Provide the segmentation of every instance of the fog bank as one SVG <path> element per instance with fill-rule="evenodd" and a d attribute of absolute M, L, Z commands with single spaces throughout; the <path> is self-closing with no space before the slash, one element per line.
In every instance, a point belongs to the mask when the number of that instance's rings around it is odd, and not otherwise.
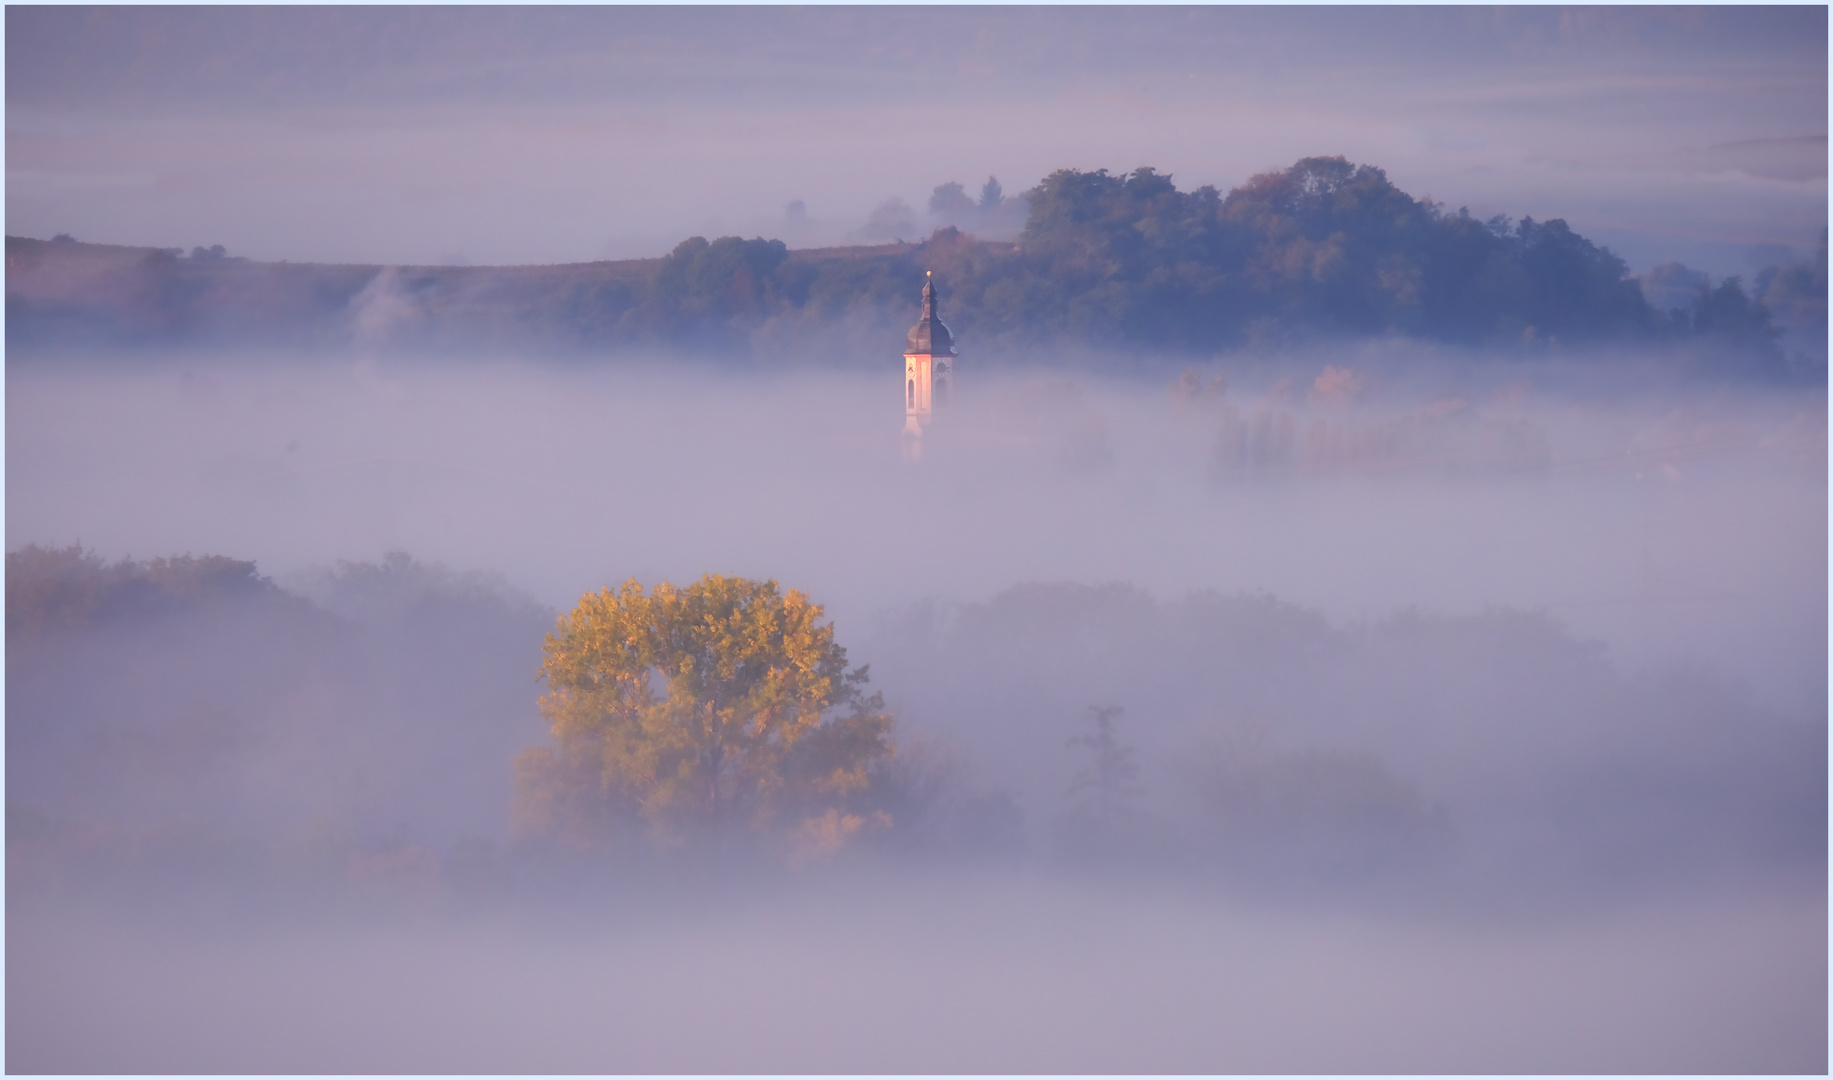
<path fill-rule="evenodd" d="M 957 427 L 934 430 L 920 467 L 900 460 L 896 382 L 825 374 L 736 377 L 692 369 L 600 371 L 368 362 L 325 366 L 152 364 L 121 369 L 13 367 L 8 382 L 8 544 L 81 542 L 105 556 L 226 552 L 279 576 L 399 549 L 456 568 L 496 571 L 552 608 L 570 607 L 582 591 L 626 579 L 688 581 L 709 570 L 775 579 L 810 592 L 847 628 L 915 601 L 978 602 L 1020 581 L 1129 582 L 1170 600 L 1192 589 L 1264 591 L 1338 619 L 1375 618 L 1407 605 L 1455 615 L 1494 605 L 1545 611 L 1631 666 L 1697 661 L 1746 682 L 1767 701 L 1798 710 L 1825 702 L 1825 395 L 1701 390 L 1631 395 L 1620 389 L 1536 387 L 1534 370 L 1467 369 L 1386 386 L 1357 375 L 1356 357 L 1328 355 L 1209 397 L 1179 400 L 1165 383 L 1115 383 L 1043 371 L 980 380 L 970 364 Z M 1332 364 L 1351 378 L 1331 393 L 1311 385 Z"/>
<path fill-rule="evenodd" d="M 1816 1072 L 1825 1068 L 1825 890 L 1683 900 L 1585 922 L 1523 927 L 1429 925 L 1410 919 L 1241 908 L 1170 891 L 1111 886 L 1075 889 L 1019 875 L 808 885 L 793 895 L 733 896 L 718 915 L 698 905 L 685 917 L 608 907 L 582 925 L 472 918 L 204 931 L 94 920 L 68 910 L 30 913 L 34 934 L 9 937 L 8 1065 L 16 1071 L 141 1072 L 1389 1072 Z"/>

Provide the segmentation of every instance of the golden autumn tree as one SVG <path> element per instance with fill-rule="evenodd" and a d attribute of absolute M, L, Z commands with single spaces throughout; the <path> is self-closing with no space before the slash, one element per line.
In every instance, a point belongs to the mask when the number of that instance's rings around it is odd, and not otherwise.
<path fill-rule="evenodd" d="M 637 581 L 585 596 L 546 639 L 541 674 L 548 686 L 540 703 L 557 745 L 526 752 L 518 761 L 518 808 L 527 823 L 565 832 L 591 831 L 640 818 L 664 838 L 733 825 L 767 826 L 789 815 L 836 811 L 867 788 L 869 768 L 894 753 L 881 695 L 866 693 L 867 669 L 850 670 L 830 624 L 820 624 L 823 609 L 798 590 L 780 591 L 776 582 L 710 575 L 683 589 L 662 582 L 647 594 Z"/>

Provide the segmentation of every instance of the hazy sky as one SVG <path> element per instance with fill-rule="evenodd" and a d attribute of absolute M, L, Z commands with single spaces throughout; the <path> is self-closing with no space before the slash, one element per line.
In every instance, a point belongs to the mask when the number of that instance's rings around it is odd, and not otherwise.
<path fill-rule="evenodd" d="M 326 261 L 516 263 L 659 255 L 690 233 L 779 236 L 797 247 L 844 241 L 881 201 L 896 195 L 921 211 L 934 185 L 957 179 L 975 190 L 991 173 L 1017 193 L 1058 167 L 1169 170 L 1181 186 L 1230 186 L 1310 154 L 1337 154 L 1384 167 L 1402 189 L 1477 213 L 1561 217 L 1640 268 L 1675 259 L 1727 275 L 1809 250 L 1826 221 L 1827 17 L 1825 7 L 1648 9 L 1112 8 L 13 8 L 6 10 L 7 233 L 170 247 L 220 243 L 251 258 Z M 804 200 L 810 223 L 794 227 L 784 215 L 791 200 Z"/>

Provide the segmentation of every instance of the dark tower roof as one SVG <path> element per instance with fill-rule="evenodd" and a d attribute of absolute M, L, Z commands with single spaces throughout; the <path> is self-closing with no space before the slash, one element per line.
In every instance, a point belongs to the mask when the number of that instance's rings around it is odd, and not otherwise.
<path fill-rule="evenodd" d="M 926 280 L 923 294 L 921 319 L 908 333 L 906 354 L 954 355 L 952 336 L 947 326 L 937 315 L 935 293 L 932 280 Z"/>

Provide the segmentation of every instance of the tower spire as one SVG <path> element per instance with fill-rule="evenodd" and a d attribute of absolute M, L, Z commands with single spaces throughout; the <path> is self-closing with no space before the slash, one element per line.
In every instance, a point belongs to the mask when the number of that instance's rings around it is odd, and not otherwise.
<path fill-rule="evenodd" d="M 906 355 L 954 356 L 952 333 L 937 314 L 937 296 L 933 280 L 933 271 L 926 271 L 925 285 L 922 293 L 921 316 L 918 322 L 908 333 Z"/>
<path fill-rule="evenodd" d="M 956 355 L 950 330 L 937 314 L 937 295 L 932 271 L 926 271 L 919 322 L 909 331 L 905 353 L 905 452 L 910 458 L 920 457 L 923 426 L 929 422 L 934 407 L 947 408 L 952 396 L 954 359 Z"/>

